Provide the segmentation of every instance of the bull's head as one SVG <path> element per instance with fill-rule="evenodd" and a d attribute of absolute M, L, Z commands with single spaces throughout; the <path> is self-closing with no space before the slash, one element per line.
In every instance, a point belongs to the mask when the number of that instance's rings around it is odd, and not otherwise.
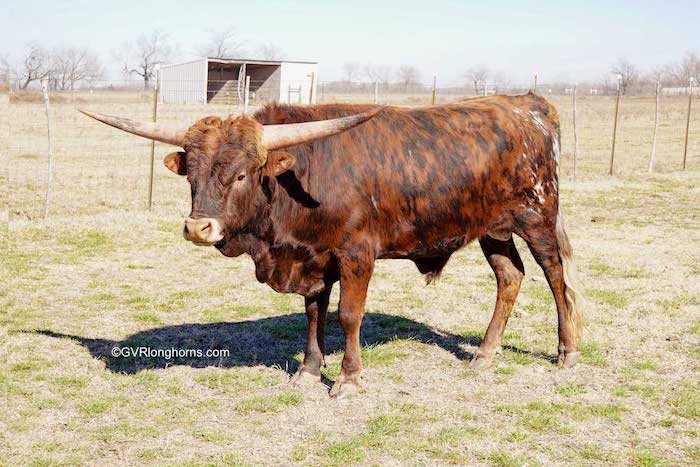
<path fill-rule="evenodd" d="M 220 244 L 228 230 L 231 234 L 242 231 L 255 217 L 267 200 L 262 185 L 263 177 L 279 175 L 295 166 L 295 157 L 282 149 L 336 134 L 354 127 L 373 117 L 381 108 L 377 108 L 367 112 L 345 117 L 314 122 L 279 125 L 263 125 L 252 119 L 244 116 L 221 119 L 217 117 L 205 117 L 188 128 L 150 122 L 140 122 L 79 110 L 84 114 L 121 130 L 147 138 L 181 147 L 184 151 L 169 153 L 164 160 L 165 166 L 174 173 L 186 176 L 191 186 L 192 204 L 191 213 L 185 221 L 183 232 L 185 239 L 204 246 Z"/>

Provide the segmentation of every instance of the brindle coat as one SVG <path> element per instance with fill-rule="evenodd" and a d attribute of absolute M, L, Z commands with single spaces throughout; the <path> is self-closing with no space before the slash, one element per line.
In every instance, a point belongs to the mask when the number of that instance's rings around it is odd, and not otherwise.
<path fill-rule="evenodd" d="M 359 386 L 361 368 L 359 335 L 367 289 L 376 259 L 403 258 L 412 260 L 428 282 L 437 278 L 453 253 L 465 244 L 477 238 L 497 278 L 498 291 L 494 315 L 472 364 L 487 365 L 498 349 L 525 271 L 510 233 L 523 237 L 544 272 L 555 297 L 559 320 L 559 364 L 572 366 L 579 356 L 581 313 L 575 288 L 573 262 L 558 206 L 559 119 L 556 110 L 544 99 L 531 93 L 515 97 L 499 96 L 471 99 L 447 105 L 412 109 L 387 107 L 361 126 L 334 136 L 268 154 L 260 145 L 260 124 L 296 123 L 334 118 L 366 111 L 373 106 L 332 104 L 303 107 L 269 105 L 250 118 L 205 118 L 189 129 L 185 143 L 186 172 L 192 187 L 192 217 L 220 218 L 226 233 L 216 247 L 226 256 L 250 255 L 255 263 L 257 279 L 279 292 L 304 295 L 309 323 L 309 337 L 304 361 L 295 378 L 318 377 L 323 358 L 325 316 L 333 283 L 341 281 L 339 320 L 347 336 L 342 371 L 330 395 L 344 394 Z M 291 169 L 277 174 L 256 162 L 266 157 L 269 165 L 280 159 L 292 162 Z M 237 173 L 248 177 L 245 187 L 232 188 Z"/>

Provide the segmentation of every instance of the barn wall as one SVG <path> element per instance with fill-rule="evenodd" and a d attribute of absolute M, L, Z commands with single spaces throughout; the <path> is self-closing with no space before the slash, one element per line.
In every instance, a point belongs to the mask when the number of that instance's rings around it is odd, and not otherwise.
<path fill-rule="evenodd" d="M 281 103 L 300 103 L 307 104 L 316 102 L 316 88 L 318 80 L 318 69 L 317 64 L 297 63 L 283 62 L 281 66 L 280 92 L 279 97 Z M 309 103 L 309 93 L 311 82 L 310 74 L 313 72 L 315 76 L 314 81 L 313 99 Z M 300 93 L 296 91 L 300 89 Z"/>
<path fill-rule="evenodd" d="M 206 103 L 207 99 L 207 58 L 195 61 L 179 64 L 169 65 L 162 67 L 159 72 L 160 80 L 160 101 L 166 103 Z"/>
<path fill-rule="evenodd" d="M 238 102 L 238 83 L 239 73 L 241 66 L 240 64 L 230 64 L 208 63 L 208 70 L 207 93 L 207 103 L 211 101 L 232 104 Z"/>
<path fill-rule="evenodd" d="M 250 75 L 250 88 L 251 92 L 254 96 L 254 101 L 258 103 L 267 102 L 277 102 L 280 92 L 281 66 L 274 65 L 248 65 L 246 69 L 248 77 Z"/>

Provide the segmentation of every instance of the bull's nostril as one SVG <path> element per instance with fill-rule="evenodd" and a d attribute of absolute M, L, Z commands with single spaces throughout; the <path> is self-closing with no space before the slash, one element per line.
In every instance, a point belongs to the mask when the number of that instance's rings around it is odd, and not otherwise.
<path fill-rule="evenodd" d="M 203 232 L 211 229 L 211 223 L 206 223 L 208 224 L 201 229 L 202 231 Z"/>

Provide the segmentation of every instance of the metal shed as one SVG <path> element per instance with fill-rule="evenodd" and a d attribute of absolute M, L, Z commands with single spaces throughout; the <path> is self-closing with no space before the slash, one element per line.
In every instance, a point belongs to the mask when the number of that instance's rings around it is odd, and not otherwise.
<path fill-rule="evenodd" d="M 250 102 L 316 103 L 317 62 L 256 60 L 252 59 L 218 58 L 209 57 L 186 62 L 164 65 L 159 70 L 160 101 L 166 103 L 207 103 L 238 104 L 244 100 L 245 78 L 250 77 Z"/>

